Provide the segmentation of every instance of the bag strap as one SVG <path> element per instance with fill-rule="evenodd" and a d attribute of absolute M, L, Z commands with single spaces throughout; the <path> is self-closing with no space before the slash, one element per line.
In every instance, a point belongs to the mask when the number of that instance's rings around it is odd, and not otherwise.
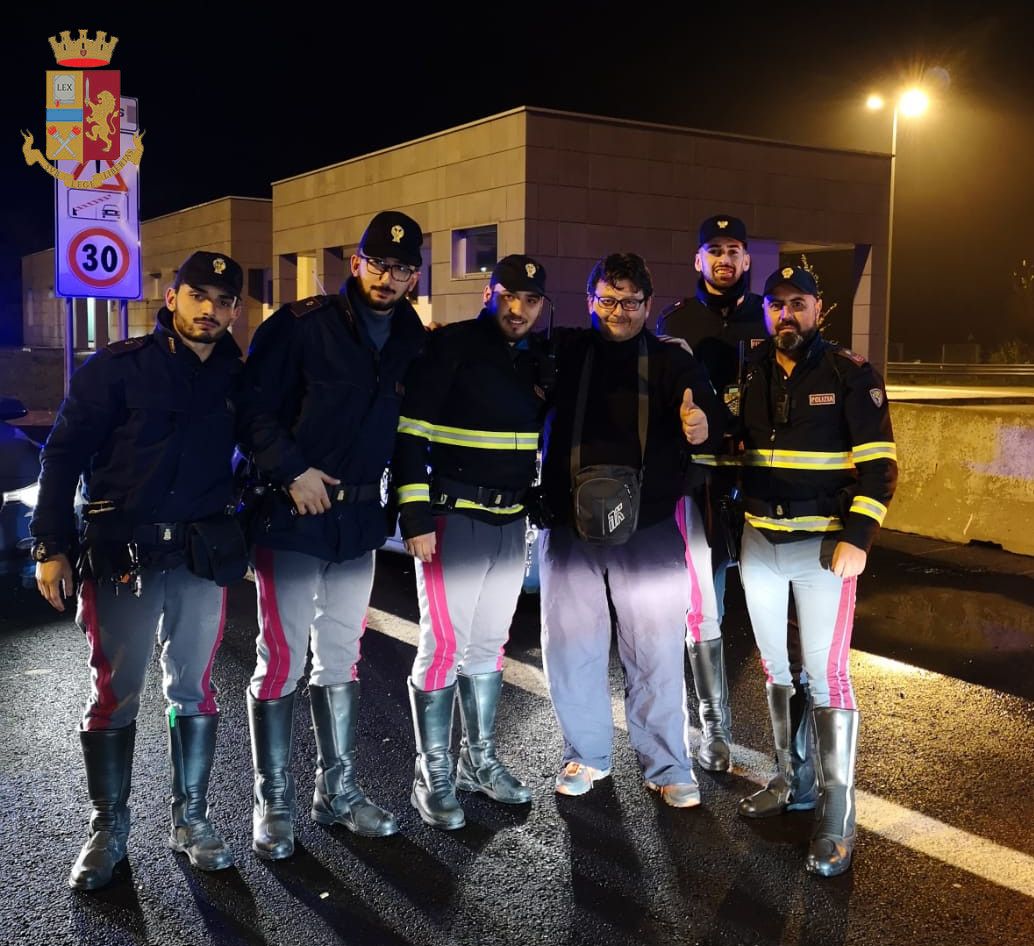
<path fill-rule="evenodd" d="M 582 468 L 581 459 L 581 442 L 594 354 L 594 347 L 590 344 L 584 361 L 579 383 L 572 434 L 571 465 L 571 483 L 573 487 L 576 474 Z M 649 361 L 645 330 L 640 335 L 638 361 L 638 405 L 637 430 L 641 455 L 640 475 L 645 464 L 645 453 L 648 428 L 649 398 Z"/>

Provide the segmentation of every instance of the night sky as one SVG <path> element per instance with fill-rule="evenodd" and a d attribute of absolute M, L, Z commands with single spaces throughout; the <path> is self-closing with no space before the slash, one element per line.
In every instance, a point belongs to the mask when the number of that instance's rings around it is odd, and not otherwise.
<path fill-rule="evenodd" d="M 13 257 L 53 245 L 53 182 L 22 159 L 20 127 L 43 137 L 43 72 L 55 66 L 47 38 L 64 30 L 101 29 L 120 38 L 111 67 L 121 69 L 123 93 L 138 96 L 145 135 L 141 214 L 143 219 L 230 194 L 270 197 L 269 182 L 520 105 L 536 105 L 828 146 L 889 151 L 891 117 L 865 111 L 864 96 L 876 87 L 889 94 L 907 80 L 925 75 L 935 99 L 928 115 L 900 127 L 891 338 L 905 344 L 907 357 L 934 357 L 944 343 L 974 338 L 987 348 L 1022 332 L 1034 344 L 1034 324 L 1021 322 L 1009 279 L 1022 257 L 1034 257 L 1034 16 L 1011 4 L 780 4 L 754 11 L 748 4 L 671 4 L 682 11 L 661 13 L 661 4 L 505 4 L 459 7 L 433 17 L 429 8 L 348 3 L 353 13 L 325 14 L 302 4 L 296 14 L 230 16 L 213 5 L 156 6 L 168 23 L 156 28 L 155 15 L 50 13 L 9 20 L 2 71 L 7 97 L 0 164 L 7 187 L 0 208 L 0 255 L 9 274 Z"/>

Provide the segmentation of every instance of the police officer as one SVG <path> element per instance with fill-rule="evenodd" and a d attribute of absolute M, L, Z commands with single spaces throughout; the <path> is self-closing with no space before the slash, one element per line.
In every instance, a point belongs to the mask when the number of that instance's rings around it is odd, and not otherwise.
<path fill-rule="evenodd" d="M 374 575 L 374 552 L 385 540 L 387 517 L 381 503 L 381 477 L 392 455 L 405 374 L 424 343 L 425 329 L 406 297 L 418 284 L 423 236 L 419 225 L 404 213 L 383 210 L 372 218 L 350 263 L 351 273 L 338 295 L 313 297 L 280 308 L 256 331 L 245 372 L 242 406 L 243 445 L 270 488 L 253 554 L 258 598 L 257 664 L 248 693 L 255 780 L 252 847 L 261 858 L 280 859 L 293 854 L 294 779 L 289 768 L 296 689 L 311 644 L 310 705 L 317 746 L 316 781 L 310 817 L 322 824 L 340 823 L 361 836 L 384 836 L 398 831 L 395 817 L 371 802 L 356 783 L 355 755 L 359 692 L 358 667 L 360 643 Z"/>
<path fill-rule="evenodd" d="M 854 770 L 859 720 L 848 665 L 857 581 L 897 483 L 896 453 L 884 384 L 877 372 L 860 356 L 823 340 L 819 328 L 822 305 L 814 278 L 802 267 L 786 267 L 771 274 L 763 288 L 766 313 L 773 335 L 747 379 L 742 402 L 742 429 L 746 463 L 743 469 L 746 520 L 740 569 L 750 617 L 768 680 L 766 687 L 779 770 L 767 787 L 740 802 L 741 815 L 761 818 L 799 807 L 799 799 L 812 793 L 813 770 L 807 763 L 807 745 L 795 744 L 790 703 L 794 690 L 787 653 L 785 623 L 788 589 L 794 589 L 804 660 L 812 694 L 818 777 L 821 789 L 820 813 L 806 862 L 807 871 L 824 876 L 838 875 L 850 867 L 855 835 Z"/>
<path fill-rule="evenodd" d="M 648 785 L 673 807 L 693 807 L 701 800 L 689 753 L 682 651 L 686 616 L 694 590 L 687 581 L 684 547 L 676 526 L 675 507 L 680 494 L 686 441 L 713 453 L 707 431 L 723 429 L 719 404 L 696 361 L 678 346 L 662 343 L 645 327 L 653 293 L 652 277 L 641 256 L 615 253 L 596 263 L 587 282 L 587 305 L 594 327 L 561 338 L 557 354 L 557 387 L 548 423 L 542 487 L 556 519 L 542 535 L 540 566 L 544 666 L 554 708 L 564 736 L 563 768 L 554 781 L 559 794 L 581 795 L 610 774 L 613 730 L 608 675 L 612 604 L 616 616 L 618 647 L 626 678 L 625 701 L 629 735 Z M 588 493 L 602 487 L 613 497 L 606 481 L 626 483 L 592 535 L 587 530 L 595 503 L 574 509 L 572 487 L 576 479 Z M 612 533 L 625 539 L 614 545 Z M 638 511 L 631 496 L 638 491 Z"/>
<path fill-rule="evenodd" d="M 219 717 L 212 668 L 224 627 L 226 590 L 206 576 L 205 563 L 187 552 L 189 524 L 204 521 L 234 528 L 223 512 L 233 499 L 230 462 L 234 442 L 232 397 L 241 366 L 239 349 L 227 331 L 241 313 L 242 268 L 224 253 L 195 252 L 181 265 L 151 334 L 114 343 L 90 358 L 75 374 L 42 453 L 39 501 L 31 523 L 38 590 L 57 610 L 64 611 L 63 597 L 71 593 L 76 552 L 82 550 L 77 621 L 88 641 L 91 688 L 80 731 L 92 812 L 89 837 L 72 869 L 68 883 L 76 889 L 94 889 L 110 882 L 115 865 L 126 856 L 132 758 L 140 697 L 158 629 L 172 771 L 172 827 L 168 845 L 202 871 L 230 867 L 233 855 L 209 821 L 207 793 Z M 86 524 L 82 548 L 78 548 L 72 501 L 82 473 Z M 240 540 L 236 570 L 242 577 L 247 560 Z"/>
<path fill-rule="evenodd" d="M 394 467 L 405 547 L 421 562 L 416 572 L 421 632 L 409 686 L 418 754 L 411 800 L 426 823 L 450 830 L 466 823 L 454 790 L 477 791 L 506 804 L 530 802 L 532 792 L 509 772 L 496 755 L 494 727 L 502 686 L 503 654 L 524 576 L 526 543 L 526 494 L 534 479 L 544 397 L 542 367 L 546 357 L 542 341 L 530 334 L 546 303 L 544 267 L 530 257 L 511 254 L 498 262 L 483 293 L 484 307 L 478 317 L 436 330 L 407 385 Z M 450 745 L 454 692 L 458 692 L 463 735 L 454 783 Z"/>
<path fill-rule="evenodd" d="M 688 612 L 686 642 L 697 696 L 702 739 L 697 757 L 702 769 L 721 773 L 730 769 L 731 717 L 721 631 L 727 568 L 731 562 L 728 512 L 721 507 L 736 481 L 729 456 L 718 455 L 695 455 L 686 482 L 687 496 L 680 501 L 677 512 L 686 545 L 686 561 L 699 596 Z M 695 296 L 678 302 L 660 314 L 656 332 L 686 340 L 704 367 L 716 392 L 734 409 L 746 359 L 766 337 L 761 297 L 749 291 L 750 257 L 745 223 L 732 215 L 720 214 L 706 218 L 700 225 L 694 267 L 700 275 Z M 711 528 L 705 528 L 702 508 Z M 713 468 L 708 482 L 704 471 Z"/>

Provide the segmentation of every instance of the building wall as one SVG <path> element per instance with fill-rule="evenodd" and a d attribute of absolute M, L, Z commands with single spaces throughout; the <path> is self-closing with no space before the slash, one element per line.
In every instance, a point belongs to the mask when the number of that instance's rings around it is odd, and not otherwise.
<path fill-rule="evenodd" d="M 381 209 L 398 209 L 412 216 L 425 232 L 425 255 L 432 289 L 434 320 L 444 323 L 470 317 L 478 312 L 485 274 L 454 276 L 452 242 L 453 230 L 492 224 L 498 225 L 498 257 L 524 250 L 526 112 L 517 111 L 477 122 L 273 184 L 274 298 L 279 305 L 319 290 L 319 286 L 304 279 L 310 257 L 315 260 L 315 272 L 326 291 L 334 292 L 347 272 L 349 260 L 370 218 Z"/>
<path fill-rule="evenodd" d="M 533 109 L 527 112 L 526 251 L 545 263 L 563 321 L 576 322 L 586 317 L 585 280 L 595 260 L 608 252 L 628 250 L 641 254 L 651 267 L 657 296 L 653 312 L 694 290 L 697 278 L 693 265 L 699 221 L 718 212 L 742 217 L 753 240 L 765 248 L 755 268 L 753 286 L 758 289 L 769 272 L 762 269 L 778 246 L 858 248 L 859 261 L 852 317 L 852 348 L 881 363 L 884 349 L 887 212 L 889 201 L 889 156 L 838 151 Z"/>

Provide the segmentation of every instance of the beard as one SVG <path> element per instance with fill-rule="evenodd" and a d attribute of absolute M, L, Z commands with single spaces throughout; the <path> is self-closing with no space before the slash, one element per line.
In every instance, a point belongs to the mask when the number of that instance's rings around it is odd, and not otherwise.
<path fill-rule="evenodd" d="M 387 314 L 391 313 L 398 300 L 394 298 L 387 299 L 381 298 L 366 289 L 361 283 L 357 281 L 357 286 L 360 296 L 367 307 L 371 310 L 379 314 Z"/>
<path fill-rule="evenodd" d="M 807 332 L 801 332 L 799 326 L 791 326 L 792 330 L 788 331 L 777 330 L 774 340 L 775 347 L 785 353 L 795 352 L 805 347 L 818 330 L 814 328 Z"/>

